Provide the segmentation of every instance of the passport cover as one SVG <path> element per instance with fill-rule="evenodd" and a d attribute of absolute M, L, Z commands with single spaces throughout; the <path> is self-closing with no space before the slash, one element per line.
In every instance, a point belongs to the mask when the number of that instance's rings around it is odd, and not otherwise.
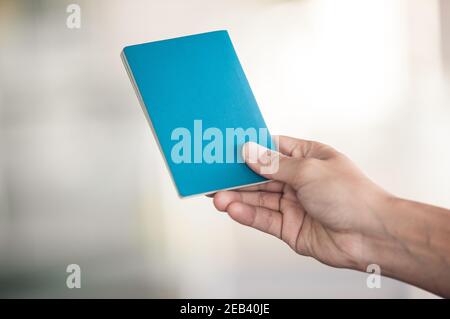
<path fill-rule="evenodd" d="M 123 49 L 121 56 L 145 114 L 164 157 L 180 197 L 207 193 L 265 182 L 266 179 L 256 174 L 242 161 L 241 150 L 243 143 L 250 140 L 271 148 L 273 143 L 259 108 L 235 51 L 227 31 L 216 31 L 200 34 L 128 46 Z M 259 135 L 255 138 L 252 134 L 244 135 L 244 140 L 226 130 L 244 130 L 267 131 L 267 136 Z M 212 154 L 214 161 L 210 159 L 201 158 L 203 154 Z M 187 133 L 190 133 L 190 142 L 185 138 Z M 213 141 L 216 148 L 207 146 Z M 190 145 L 190 149 L 180 147 Z M 182 163 L 177 156 L 183 158 Z M 222 134 L 222 144 L 219 139 Z"/>

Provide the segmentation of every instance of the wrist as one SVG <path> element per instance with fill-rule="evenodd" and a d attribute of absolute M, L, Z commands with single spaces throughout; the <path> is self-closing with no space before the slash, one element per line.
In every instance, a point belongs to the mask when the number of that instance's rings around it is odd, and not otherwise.
<path fill-rule="evenodd" d="M 448 295 L 449 277 L 447 273 L 450 265 L 448 258 L 449 254 L 448 242 L 450 231 L 450 216 L 447 210 L 387 195 L 380 202 L 376 207 L 374 228 L 364 236 L 360 267 L 364 272 L 369 264 L 376 264 L 380 267 L 382 275 L 401 280 L 442 295 Z M 444 282 L 441 278 L 447 278 Z"/>
<path fill-rule="evenodd" d="M 358 252 L 355 264 L 357 270 L 365 272 L 368 266 L 374 264 L 380 266 L 383 275 L 390 276 L 391 270 L 391 262 L 396 254 L 403 253 L 402 245 L 397 240 L 393 240 L 392 229 L 392 218 L 397 204 L 400 199 L 382 191 L 371 193 L 370 198 L 366 199 L 366 208 L 363 221 L 360 225 L 359 236 L 360 248 Z"/>
<path fill-rule="evenodd" d="M 365 271 L 368 265 L 373 264 L 380 266 L 383 275 L 393 277 L 398 269 L 408 264 L 411 265 L 411 256 L 404 242 L 404 237 L 408 237 L 409 235 L 401 233 L 401 226 L 397 223 L 402 223 L 401 218 L 401 213 L 397 209 L 401 199 L 393 196 L 385 195 L 377 203 L 371 211 L 373 217 L 371 226 L 368 231 L 366 230 L 363 239 L 363 250 L 361 256 L 361 268 Z"/>

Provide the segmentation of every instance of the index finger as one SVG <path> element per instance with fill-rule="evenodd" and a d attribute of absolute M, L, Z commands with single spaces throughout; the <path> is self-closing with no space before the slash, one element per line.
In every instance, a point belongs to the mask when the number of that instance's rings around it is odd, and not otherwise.
<path fill-rule="evenodd" d="M 248 186 L 236 189 L 236 190 L 243 191 L 256 191 L 277 192 L 282 192 L 285 184 L 281 182 L 277 181 L 267 181 L 269 182 L 264 182 L 259 184 Z"/>

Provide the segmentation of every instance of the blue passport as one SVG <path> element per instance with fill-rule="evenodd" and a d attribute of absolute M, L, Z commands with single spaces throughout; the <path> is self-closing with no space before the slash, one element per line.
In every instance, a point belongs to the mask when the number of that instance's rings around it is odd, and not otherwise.
<path fill-rule="evenodd" d="M 122 58 L 141 105 L 162 153 L 180 197 L 203 194 L 265 182 L 267 180 L 253 172 L 243 161 L 241 153 L 242 145 L 249 140 L 271 148 L 273 142 L 227 31 L 215 31 L 199 34 L 129 46 L 123 49 Z"/>

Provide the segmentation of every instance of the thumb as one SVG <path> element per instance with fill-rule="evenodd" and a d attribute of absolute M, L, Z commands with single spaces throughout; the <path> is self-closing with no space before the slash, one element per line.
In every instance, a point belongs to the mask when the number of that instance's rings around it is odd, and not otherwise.
<path fill-rule="evenodd" d="M 258 174 L 267 178 L 291 184 L 293 184 L 299 164 L 299 159 L 284 155 L 274 150 L 269 149 L 253 142 L 249 142 L 243 145 L 242 155 L 247 165 Z"/>

